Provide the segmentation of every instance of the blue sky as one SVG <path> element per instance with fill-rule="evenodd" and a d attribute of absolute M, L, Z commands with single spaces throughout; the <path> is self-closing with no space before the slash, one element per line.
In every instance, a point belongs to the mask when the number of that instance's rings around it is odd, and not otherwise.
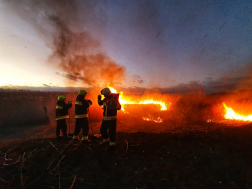
<path fill-rule="evenodd" d="M 242 1 L 234 0 L 229 1 L 215 0 L 198 1 L 194 0 L 126 1 L 113 0 L 101 1 L 60 1 L 0 0 L 0 60 L 3 68 L 0 72 L 1 81 L 0 85 L 18 85 L 41 86 L 45 85 L 52 86 L 95 86 L 109 82 L 122 87 L 131 87 L 150 88 L 155 87 L 173 89 L 196 83 L 204 88 L 214 87 L 218 90 L 223 90 L 224 82 L 228 83 L 227 87 L 231 90 L 246 89 L 250 88 L 250 80 L 252 57 L 252 2 L 247 0 Z M 66 38 L 67 44 L 61 42 L 62 32 Z M 63 49 L 64 55 L 60 54 Z"/>

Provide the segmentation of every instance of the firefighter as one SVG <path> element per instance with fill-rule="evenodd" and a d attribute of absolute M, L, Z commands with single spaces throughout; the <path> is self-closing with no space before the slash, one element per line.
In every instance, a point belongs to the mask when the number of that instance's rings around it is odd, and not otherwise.
<path fill-rule="evenodd" d="M 109 88 L 104 88 L 101 92 L 102 96 L 103 94 L 105 99 L 101 100 L 101 95 L 98 95 L 98 104 L 101 106 L 103 106 L 103 120 L 100 128 L 100 132 L 102 136 L 103 140 L 103 144 L 108 143 L 109 141 L 108 136 L 110 139 L 110 146 L 108 150 L 113 150 L 115 149 L 116 141 L 116 135 L 117 115 L 117 110 L 121 110 L 121 106 L 119 102 L 118 95 L 116 98 L 116 94 L 112 94 Z M 108 129 L 109 131 L 109 135 L 108 134 L 107 131 Z"/>
<path fill-rule="evenodd" d="M 76 121 L 74 133 L 73 138 L 74 140 L 78 140 L 78 136 L 80 132 L 81 128 L 82 130 L 82 142 L 87 144 L 88 140 L 89 125 L 88 120 L 88 109 L 91 104 L 92 106 L 92 102 L 91 100 L 87 100 L 85 99 L 87 92 L 84 90 L 80 90 L 78 93 L 78 95 L 75 102 L 75 115 Z"/>
<path fill-rule="evenodd" d="M 68 109 L 72 107 L 72 101 L 69 101 L 67 105 L 66 101 L 65 103 L 66 97 L 62 95 L 60 96 L 58 96 L 58 100 L 56 108 L 56 119 L 57 123 L 56 132 L 56 138 L 59 139 L 60 131 L 61 130 L 63 134 L 63 138 L 65 139 L 69 139 L 67 135 L 67 130 L 66 119 L 69 118 L 68 111 Z"/>

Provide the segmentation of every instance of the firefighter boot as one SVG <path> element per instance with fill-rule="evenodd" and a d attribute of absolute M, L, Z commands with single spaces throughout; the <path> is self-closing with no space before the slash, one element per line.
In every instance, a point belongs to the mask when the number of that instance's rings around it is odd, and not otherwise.
<path fill-rule="evenodd" d="M 88 145 L 89 144 L 88 140 L 88 136 L 82 136 L 82 143 Z"/>
<path fill-rule="evenodd" d="M 109 139 L 103 139 L 103 140 L 100 144 L 103 146 L 105 146 L 109 144 Z"/>
<path fill-rule="evenodd" d="M 73 139 L 74 141 L 78 141 L 78 135 L 73 135 Z"/>
<path fill-rule="evenodd" d="M 115 147 L 116 143 L 114 142 L 110 142 L 110 145 L 108 149 L 106 150 L 109 151 L 115 151 Z"/>

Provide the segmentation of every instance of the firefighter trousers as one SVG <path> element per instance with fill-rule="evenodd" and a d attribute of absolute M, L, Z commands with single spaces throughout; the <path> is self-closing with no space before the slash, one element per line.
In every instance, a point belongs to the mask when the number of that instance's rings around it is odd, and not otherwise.
<path fill-rule="evenodd" d="M 102 124 L 100 128 L 100 132 L 102 136 L 103 139 L 108 139 L 108 135 L 110 139 L 110 142 L 115 142 L 116 138 L 116 127 L 117 121 L 116 119 L 114 120 L 104 120 L 103 119 Z M 109 130 L 109 133 L 106 131 Z"/>
<path fill-rule="evenodd" d="M 89 129 L 89 125 L 88 118 L 76 118 L 76 122 L 75 126 L 74 135 L 79 135 L 79 134 L 82 128 L 82 135 L 84 136 L 88 136 Z"/>
<path fill-rule="evenodd" d="M 57 120 L 56 135 L 58 138 L 60 134 L 60 129 L 62 132 L 64 137 L 67 137 L 67 130 L 66 119 L 61 119 L 63 120 Z"/>

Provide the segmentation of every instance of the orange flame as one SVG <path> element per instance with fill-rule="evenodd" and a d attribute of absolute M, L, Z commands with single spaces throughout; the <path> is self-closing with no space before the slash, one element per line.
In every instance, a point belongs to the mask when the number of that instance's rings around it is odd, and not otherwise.
<path fill-rule="evenodd" d="M 123 96 L 123 92 L 120 92 L 119 99 L 119 101 L 122 106 L 122 110 L 124 111 L 124 105 L 127 104 L 151 104 L 160 105 L 160 109 L 161 111 L 165 110 L 164 111 L 168 109 L 167 107 L 169 107 L 171 103 L 170 102 L 168 106 L 165 102 L 164 102 L 157 100 L 150 99 L 144 100 L 140 100 L 136 101 L 138 100 L 132 101 L 133 100 L 128 100 L 126 96 Z M 107 85 L 108 89 L 109 87 L 111 91 L 113 93 L 118 93 L 117 90 L 112 87 L 109 86 L 109 82 Z"/>
<path fill-rule="evenodd" d="M 124 113 L 129 113 L 125 111 L 125 107 L 123 107 L 127 104 L 133 105 L 136 104 L 150 104 L 159 105 L 160 107 L 160 111 L 166 111 L 169 107 L 171 104 L 172 103 L 166 104 L 164 101 L 152 99 L 135 99 L 133 100 L 129 98 L 126 97 L 128 96 L 123 95 L 123 92 L 120 92 L 119 99 L 120 105 L 121 103 L 121 108 Z M 164 120 L 160 117 L 155 119 L 152 117 L 144 117 L 141 119 L 148 121 L 153 121 L 155 122 L 160 123 Z M 112 87 L 109 86 L 109 82 L 107 85 L 107 86 L 111 91 L 113 93 L 118 93 L 117 90 Z"/>
<path fill-rule="evenodd" d="M 248 121 L 252 121 L 252 115 L 246 116 L 240 115 L 237 113 L 231 108 L 227 107 L 225 103 L 223 103 L 223 105 L 225 108 L 226 113 L 224 117 L 225 117 L 225 119 L 237 120 Z"/>
<path fill-rule="evenodd" d="M 142 119 L 146 121 L 153 121 L 157 123 L 159 123 L 163 122 L 163 120 L 160 116 L 156 118 L 152 117 L 154 116 L 149 115 L 149 117 L 143 117 Z"/>

